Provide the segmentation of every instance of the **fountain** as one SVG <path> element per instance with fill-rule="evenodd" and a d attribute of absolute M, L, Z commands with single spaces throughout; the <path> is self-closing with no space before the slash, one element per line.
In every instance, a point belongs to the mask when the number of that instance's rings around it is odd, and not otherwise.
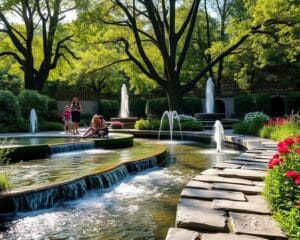
<path fill-rule="evenodd" d="M 174 120 L 177 120 L 179 125 L 180 135 L 181 133 L 181 140 L 182 138 L 182 133 L 180 121 L 178 113 L 175 111 L 165 111 L 162 116 L 161 118 L 159 132 L 158 136 L 158 140 L 160 139 L 161 131 L 164 119 L 167 117 L 169 125 L 170 139 L 171 143 L 173 140 L 173 136 Z"/>
<path fill-rule="evenodd" d="M 214 120 L 226 118 L 224 113 L 215 113 L 214 110 L 214 85 L 213 81 L 211 77 L 209 77 L 206 83 L 206 89 L 205 108 L 205 113 L 196 113 L 195 116 L 200 120 Z"/>
<path fill-rule="evenodd" d="M 29 118 L 30 122 L 30 129 L 33 134 L 37 131 L 38 121 L 36 112 L 34 108 L 32 108 L 30 112 Z"/>
<path fill-rule="evenodd" d="M 221 121 L 217 120 L 214 125 L 215 130 L 214 135 L 214 139 L 216 143 L 216 148 L 217 152 L 221 152 L 222 150 L 222 143 L 224 135 L 224 131 Z"/>
<path fill-rule="evenodd" d="M 124 128 L 133 128 L 135 123 L 137 119 L 137 117 L 129 117 L 129 105 L 127 88 L 125 84 L 122 84 L 121 93 L 121 100 L 120 113 L 120 117 L 112 118 L 111 119 L 112 122 L 117 121 L 121 122 L 124 124 Z"/>

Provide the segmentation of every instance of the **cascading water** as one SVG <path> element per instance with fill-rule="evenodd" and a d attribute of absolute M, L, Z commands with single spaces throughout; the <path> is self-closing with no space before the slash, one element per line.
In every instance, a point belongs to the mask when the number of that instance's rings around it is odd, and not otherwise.
<path fill-rule="evenodd" d="M 180 120 L 178 113 L 175 111 L 165 111 L 162 116 L 161 118 L 159 132 L 158 136 L 158 140 L 160 139 L 161 131 L 164 121 L 165 118 L 167 118 L 169 125 L 170 139 L 171 143 L 173 141 L 173 137 L 174 121 L 176 120 L 178 121 L 179 129 L 181 136 L 181 140 L 182 138 L 182 132 Z"/>
<path fill-rule="evenodd" d="M 32 108 L 30 112 L 29 118 L 30 124 L 30 129 L 33 134 L 37 131 L 38 120 L 36 112 L 34 108 Z"/>
<path fill-rule="evenodd" d="M 13 212 L 17 212 L 34 211 L 40 209 L 53 207 L 57 203 L 65 201 L 78 199 L 86 195 L 89 190 L 109 188 L 110 187 L 124 179 L 131 173 L 135 173 L 141 171 L 157 166 L 157 159 L 154 157 L 140 161 L 134 162 L 129 162 L 114 169 L 110 171 L 89 176 L 83 178 L 75 181 L 54 186 L 50 188 L 39 191 L 29 192 L 19 196 L 15 196 L 10 199 L 5 200 L 10 201 L 9 205 L 11 209 L 5 209 L 6 213 Z M 0 212 L 4 210 L 1 208 Z"/>
<path fill-rule="evenodd" d="M 216 148 L 217 152 L 221 152 L 222 150 L 222 143 L 224 135 L 224 131 L 221 121 L 217 120 L 214 125 L 215 132 L 214 133 L 214 139 L 216 143 Z"/>
<path fill-rule="evenodd" d="M 80 143 L 75 143 L 65 144 L 49 146 L 50 148 L 51 154 L 62 153 L 74 151 L 80 151 L 84 150 L 91 149 L 95 148 L 95 143 L 93 142 L 84 142 Z"/>
<path fill-rule="evenodd" d="M 127 88 L 125 84 L 122 84 L 121 93 L 121 102 L 120 117 L 123 118 L 128 118 L 129 116 L 129 112 L 128 99 L 128 95 Z"/>
<path fill-rule="evenodd" d="M 211 114 L 209 113 L 214 113 L 214 85 L 213 81 L 211 77 L 209 77 L 206 83 L 206 113 Z"/>

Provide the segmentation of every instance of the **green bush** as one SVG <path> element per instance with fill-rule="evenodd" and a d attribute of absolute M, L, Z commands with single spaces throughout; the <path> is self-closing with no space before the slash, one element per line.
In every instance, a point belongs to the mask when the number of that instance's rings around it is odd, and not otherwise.
<path fill-rule="evenodd" d="M 105 118 L 103 119 L 109 119 L 113 117 L 117 117 L 119 114 L 119 102 L 116 100 L 112 100 L 102 99 L 99 104 L 99 108 L 98 112 Z"/>
<path fill-rule="evenodd" d="M 185 97 L 183 98 L 184 114 L 188 114 L 193 115 L 196 113 L 202 112 L 201 102 L 201 98 L 197 97 Z"/>
<path fill-rule="evenodd" d="M 0 90 L 0 107 L 1 105 L 0 112 L 0 122 L 4 125 L 8 124 L 13 123 L 15 122 L 19 115 L 19 107 L 17 99 L 10 91 L 4 91 Z"/>
<path fill-rule="evenodd" d="M 263 127 L 265 122 L 265 118 L 261 117 L 256 117 L 251 120 L 239 122 L 233 125 L 233 131 L 234 133 L 247 134 L 258 136 L 260 131 Z"/>
<path fill-rule="evenodd" d="M 38 123 L 38 131 L 63 131 L 64 127 L 62 123 L 56 122 L 47 122 L 43 121 Z"/>
<path fill-rule="evenodd" d="M 169 109 L 168 102 L 167 98 L 155 98 L 157 99 L 152 99 L 148 100 L 148 114 L 154 117 L 161 117 L 164 112 L 165 111 Z"/>
<path fill-rule="evenodd" d="M 300 98 L 300 92 L 291 92 L 286 95 L 286 103 L 288 112 L 290 112 L 291 113 L 294 109 L 294 112 L 300 111 L 300 104 L 299 106 Z"/>
<path fill-rule="evenodd" d="M 32 108 L 36 110 L 38 117 L 38 119 L 45 119 L 47 114 L 48 108 L 48 104 L 49 98 L 46 96 L 40 94 L 36 91 L 30 90 L 23 90 L 19 96 L 18 97 L 19 103 L 21 107 L 22 116 L 26 119 L 27 119 L 29 115 Z"/>
<path fill-rule="evenodd" d="M 10 188 L 11 186 L 10 178 L 9 173 L 3 172 L 5 173 L 0 173 L 0 193 Z M 10 155 L 11 149 L 7 148 L 4 148 L 0 147 L 0 165 L 3 164 L 8 164 L 10 160 L 9 153 Z M 7 144 L 7 140 L 0 140 L 0 145 L 5 144 Z"/>
<path fill-rule="evenodd" d="M 141 118 L 145 118 L 146 116 L 145 112 L 146 100 L 144 99 L 133 99 L 129 101 L 129 104 L 130 116 Z"/>
<path fill-rule="evenodd" d="M 9 179 L 9 175 L 7 174 L 0 174 L 0 193 L 4 191 L 9 189 L 11 187 L 11 183 Z"/>
<path fill-rule="evenodd" d="M 250 112 L 254 110 L 255 108 L 255 104 L 251 95 L 239 95 L 234 97 L 234 105 L 235 113 L 238 117 L 242 117 L 243 116 L 248 112 Z"/>
<path fill-rule="evenodd" d="M 283 139 L 287 137 L 295 137 L 300 131 L 299 125 L 295 124 L 297 123 L 291 123 L 289 122 L 279 127 L 275 128 L 275 130 L 270 133 L 270 138 L 278 141 Z"/>
<path fill-rule="evenodd" d="M 134 128 L 140 130 L 159 130 L 161 121 L 158 120 L 140 119 L 135 124 Z M 185 122 L 181 122 L 181 127 L 182 131 L 202 131 L 203 129 L 203 127 L 201 123 L 196 121 L 183 121 Z M 169 130 L 169 123 L 166 119 L 162 122 L 162 126 L 161 130 Z M 172 129 L 177 131 L 179 130 L 179 126 L 177 122 L 176 120 Z"/>
<path fill-rule="evenodd" d="M 262 93 L 257 93 L 259 94 L 254 94 L 252 95 L 253 101 L 255 105 L 255 110 L 258 111 L 265 112 L 263 113 L 270 114 L 271 112 L 271 96 L 270 94 Z"/>

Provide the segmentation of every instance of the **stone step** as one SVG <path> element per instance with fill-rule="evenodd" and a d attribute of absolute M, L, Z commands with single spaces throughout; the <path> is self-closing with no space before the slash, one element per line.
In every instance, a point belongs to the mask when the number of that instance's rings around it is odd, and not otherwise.
<path fill-rule="evenodd" d="M 231 159 L 236 160 L 248 161 L 253 162 L 267 163 L 270 161 L 266 159 L 261 159 L 249 157 L 244 157 L 236 156 L 238 157 L 234 157 Z"/>
<path fill-rule="evenodd" d="M 241 192 L 226 191 L 214 190 L 195 189 L 193 188 L 185 188 L 181 193 L 181 197 L 192 198 L 208 200 L 219 199 L 223 199 L 239 201 L 244 201 L 246 200 L 244 194 Z"/>
<path fill-rule="evenodd" d="M 250 202 L 228 201 L 230 200 L 213 200 L 213 208 L 217 210 L 221 210 L 233 212 L 247 213 L 264 214 L 271 214 L 271 213 L 267 205 L 265 204 L 261 204 Z"/>
<path fill-rule="evenodd" d="M 212 188 L 212 184 L 210 183 L 198 181 L 191 180 L 193 181 L 188 182 L 186 186 L 186 187 L 191 188 L 206 189 L 210 189 Z"/>
<path fill-rule="evenodd" d="M 235 234 L 221 233 L 212 234 L 206 233 L 201 235 L 201 240 L 266 240 L 266 238 L 257 237 L 248 235 L 244 235 L 240 234 L 239 235 Z"/>
<path fill-rule="evenodd" d="M 225 169 L 218 174 L 218 175 L 223 177 L 234 178 L 239 178 L 251 180 L 263 180 L 266 175 L 266 172 L 260 171 L 251 170 L 235 169 Z"/>
<path fill-rule="evenodd" d="M 263 165 L 260 165 L 254 164 L 252 165 L 246 165 L 241 167 L 241 169 L 248 170 L 254 170 L 265 171 L 267 170 L 267 166 Z"/>
<path fill-rule="evenodd" d="M 237 191 L 242 192 L 246 194 L 257 194 L 263 191 L 263 187 L 255 186 L 251 186 L 235 184 L 221 183 L 213 183 L 212 185 L 212 189 L 225 190 Z"/>
<path fill-rule="evenodd" d="M 226 222 L 226 216 L 225 218 L 226 213 L 222 211 L 215 210 L 204 208 L 195 207 L 189 206 L 180 206 L 177 208 L 176 219 L 176 227 L 182 228 L 186 228 L 191 230 L 204 231 L 208 231 L 225 232 L 227 231 Z"/>
<path fill-rule="evenodd" d="M 234 233 L 239 234 L 246 234 L 271 238 L 287 239 L 286 235 L 284 234 L 278 226 L 279 224 L 271 217 L 273 216 L 264 215 L 252 214 L 240 213 L 236 213 L 230 212 L 230 220 L 232 227 Z"/>
<path fill-rule="evenodd" d="M 250 166 L 252 165 L 256 165 L 267 166 L 267 163 L 263 162 L 258 162 L 254 160 L 252 161 L 236 160 L 225 160 L 224 163 L 237 164 Z"/>
<path fill-rule="evenodd" d="M 169 228 L 167 235 L 165 239 L 166 240 L 199 240 L 200 238 L 200 234 L 197 232 L 188 230 L 181 228 Z"/>
<path fill-rule="evenodd" d="M 254 185 L 253 181 L 239 178 L 229 178 L 217 176 L 209 175 L 199 175 L 195 177 L 194 176 L 193 180 L 206 182 L 215 183 L 219 182 L 220 183 L 230 183 L 235 184 L 250 185 Z"/>
<path fill-rule="evenodd" d="M 178 201 L 178 206 L 186 206 L 202 208 L 208 208 L 212 209 L 213 208 L 212 203 L 212 201 L 206 201 L 198 199 L 184 198 L 180 198 L 179 203 Z"/>
<path fill-rule="evenodd" d="M 241 165 L 237 164 L 226 163 L 224 162 L 221 162 L 217 163 L 214 167 L 214 168 L 221 169 L 229 168 L 233 169 L 237 169 L 241 168 Z"/>

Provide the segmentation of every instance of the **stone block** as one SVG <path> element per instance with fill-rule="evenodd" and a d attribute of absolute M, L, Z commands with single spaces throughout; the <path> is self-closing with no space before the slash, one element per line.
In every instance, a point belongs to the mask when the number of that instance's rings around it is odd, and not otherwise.
<path fill-rule="evenodd" d="M 206 182 L 215 183 L 219 182 L 220 183 L 231 183 L 235 184 L 250 185 L 254 185 L 252 181 L 250 180 L 243 179 L 239 178 L 227 178 L 218 176 L 208 175 L 199 175 L 195 177 L 194 176 L 193 180 Z"/>
<path fill-rule="evenodd" d="M 219 183 L 214 183 L 212 187 L 213 189 L 224 190 L 229 190 L 242 192 L 246 194 L 257 194 L 261 192 L 262 192 L 263 188 L 258 186 L 251 186 L 235 184 Z"/>
<path fill-rule="evenodd" d="M 200 240 L 200 234 L 197 232 L 184 229 L 180 228 L 169 228 L 167 236 L 165 240 Z"/>

